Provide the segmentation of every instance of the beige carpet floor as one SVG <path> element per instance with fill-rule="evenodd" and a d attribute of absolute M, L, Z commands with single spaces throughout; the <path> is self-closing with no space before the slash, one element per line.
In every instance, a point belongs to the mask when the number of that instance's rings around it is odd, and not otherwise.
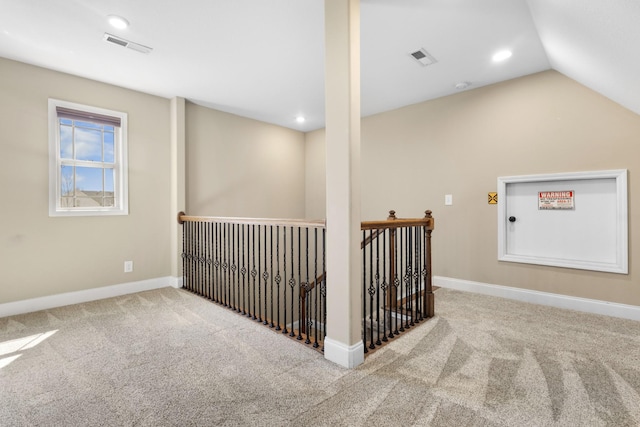
<path fill-rule="evenodd" d="M 164 289 L 0 319 L 0 426 L 205 426 L 209 425 L 286 426 L 329 425 L 360 426 L 640 426 L 640 326 L 638 322 L 567 311 L 445 289 L 436 291 L 436 317 L 403 335 L 372 355 L 356 370 L 346 370 L 325 360 L 319 353 L 274 332 L 264 326 L 182 290 Z"/>

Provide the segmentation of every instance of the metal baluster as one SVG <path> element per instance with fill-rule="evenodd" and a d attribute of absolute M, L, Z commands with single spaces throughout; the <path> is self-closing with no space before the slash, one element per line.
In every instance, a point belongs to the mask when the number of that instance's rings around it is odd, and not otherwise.
<path fill-rule="evenodd" d="M 288 333 L 287 320 L 287 293 L 286 284 L 287 272 L 286 274 L 287 260 L 286 258 L 287 254 L 287 246 L 286 244 L 287 240 L 286 227 L 283 227 L 283 276 L 285 280 L 285 285 L 283 295 L 284 299 L 283 306 L 283 317 L 284 315 L 283 324 L 283 328 L 282 333 L 284 334 Z"/>
<path fill-rule="evenodd" d="M 206 224 L 206 280 L 207 294 L 209 299 L 212 299 L 211 276 L 211 266 L 212 262 L 211 255 L 211 248 L 212 242 L 211 233 L 212 223 L 208 222 Z"/>
<path fill-rule="evenodd" d="M 298 307 L 298 333 L 297 340 L 302 340 L 301 332 L 303 327 L 302 310 L 301 303 L 302 305 L 302 300 L 301 287 L 303 286 L 302 282 L 301 263 L 301 253 L 302 249 L 301 244 L 301 229 L 302 228 L 298 227 L 298 282 L 299 286 Z"/>
<path fill-rule="evenodd" d="M 269 326 L 272 328 L 274 327 L 274 317 L 273 294 L 273 287 L 274 283 L 273 266 L 273 227 L 274 226 L 270 225 L 270 249 L 269 253 L 270 257 L 270 269 L 269 267 L 270 275 L 270 307 L 271 309 Z"/>
<path fill-rule="evenodd" d="M 264 282 L 264 315 L 263 324 L 266 325 L 268 324 L 267 318 L 268 314 L 267 305 L 267 295 L 268 291 L 267 286 L 269 275 L 267 264 L 267 227 L 265 224 L 264 229 L 264 271 L 262 275 Z"/>
<path fill-rule="evenodd" d="M 244 223 L 241 227 L 241 248 L 241 263 L 242 261 L 240 272 L 242 276 L 242 314 L 247 316 L 247 310 L 246 277 L 247 270 L 246 267 L 246 251 L 245 236 L 246 230 L 248 226 Z"/>
<path fill-rule="evenodd" d="M 397 325 L 397 291 L 398 286 L 397 269 L 398 269 L 397 262 L 397 228 L 391 228 L 389 232 L 390 233 L 389 244 L 390 274 L 390 281 L 391 279 L 389 301 L 390 311 L 390 330 L 389 337 L 392 338 L 398 334 Z"/>
<path fill-rule="evenodd" d="M 229 250 L 228 246 L 229 244 L 228 234 L 229 224 L 224 222 L 223 227 L 223 265 L 222 264 L 223 270 L 223 304 L 225 307 L 229 307 L 229 262 L 228 258 Z"/>
<path fill-rule="evenodd" d="M 218 268 L 219 268 L 218 257 L 218 234 L 217 236 L 218 228 L 218 224 L 214 222 L 211 225 L 211 280 L 212 296 L 211 294 L 212 301 L 217 302 Z"/>
<path fill-rule="evenodd" d="M 185 279 L 184 285 L 186 289 L 190 290 L 191 273 L 190 268 L 191 270 L 191 263 L 189 258 L 190 254 L 190 247 L 191 243 L 190 232 L 191 222 L 185 222 L 184 224 L 185 230 L 185 244 L 184 248 L 185 254 L 184 258 L 185 260 L 185 267 L 184 271 Z"/>
<path fill-rule="evenodd" d="M 186 235 L 185 237 L 186 222 L 182 222 L 182 252 L 181 256 L 182 260 L 182 288 L 186 288 L 186 254 Z"/>
<path fill-rule="evenodd" d="M 305 329 L 304 331 L 306 335 L 305 344 L 310 344 L 311 325 L 310 310 L 310 300 L 309 293 L 310 289 L 309 272 L 309 228 L 305 226 L 305 236 L 306 258 L 306 263 L 305 268 L 306 274 L 306 278 L 304 286 L 305 296 L 304 300 L 305 306 L 304 314 L 305 320 Z"/>
<path fill-rule="evenodd" d="M 326 336 L 326 287 L 327 281 L 326 258 L 326 253 L 325 249 L 326 239 L 326 230 L 324 227 L 322 230 L 322 262 L 323 278 L 321 288 L 321 295 L 323 323 L 323 335 L 322 342 L 323 340 L 322 352 L 324 352 L 324 343 Z"/>
<path fill-rule="evenodd" d="M 257 321 L 262 322 L 261 299 L 261 274 L 262 270 L 261 263 L 261 227 L 259 224 L 258 229 L 258 246 L 257 244 L 258 252 L 258 280 L 257 278 L 258 284 L 257 301 L 258 309 L 258 316 Z"/>
<path fill-rule="evenodd" d="M 376 345 L 381 346 L 380 329 L 380 279 L 380 234 L 385 230 L 376 230 L 376 272 L 375 276 L 376 288 L 376 318 L 377 338 Z"/>
<path fill-rule="evenodd" d="M 407 241 L 407 261 L 408 265 L 407 274 L 407 309 L 408 315 L 409 325 L 414 326 L 413 305 L 413 297 L 412 293 L 413 285 L 413 277 L 414 271 L 413 260 L 413 227 L 407 227 L 407 232 L 408 236 Z"/>
<path fill-rule="evenodd" d="M 197 250 L 198 240 L 197 231 L 198 223 L 194 222 L 192 226 L 192 248 L 191 252 L 192 268 L 192 292 L 198 293 L 197 268 L 197 261 L 198 259 L 197 254 Z"/>
<path fill-rule="evenodd" d="M 414 259 L 414 280 L 415 288 L 414 292 L 415 316 L 415 322 L 419 323 L 421 319 L 421 308 L 420 303 L 421 299 L 420 284 L 419 282 L 420 278 L 420 257 L 421 253 L 420 248 L 419 227 L 413 227 L 414 231 Z"/>
<path fill-rule="evenodd" d="M 409 312 L 408 310 L 409 306 L 408 301 L 411 301 L 409 293 L 409 288 L 411 284 L 411 253 L 410 255 L 411 241 L 410 243 L 411 235 L 409 234 L 409 230 L 406 226 L 403 230 L 405 236 L 404 253 L 404 257 L 405 267 L 403 280 L 404 286 L 404 305 L 405 303 L 404 312 L 404 325 L 405 329 L 409 329 Z"/>
<path fill-rule="evenodd" d="M 253 287 L 253 311 L 252 309 L 253 314 L 252 318 L 255 320 L 257 319 L 256 314 L 256 301 L 257 297 L 256 292 L 256 279 L 257 273 L 255 261 L 256 250 L 255 241 L 255 225 L 252 225 L 252 246 L 251 244 L 252 252 L 252 267 L 251 274 L 253 282 L 252 281 Z"/>
<path fill-rule="evenodd" d="M 200 234 L 201 222 L 195 222 L 194 238 L 194 270 L 195 290 L 198 295 L 202 295 L 201 289 L 200 276 L 200 244 L 201 246 Z"/>
<path fill-rule="evenodd" d="M 219 240 L 218 244 L 219 248 L 219 264 L 220 262 L 219 274 L 218 289 L 219 287 L 218 299 L 219 304 L 224 305 L 225 298 L 224 281 L 225 283 L 224 260 L 224 250 L 225 236 L 224 238 L 225 223 L 219 223 Z"/>
<path fill-rule="evenodd" d="M 189 235 L 190 239 L 189 258 L 190 266 L 190 284 L 189 289 L 191 292 L 195 292 L 195 285 L 194 278 L 195 274 L 194 257 L 194 233 L 195 223 L 191 222 L 190 225 L 190 231 Z"/>
<path fill-rule="evenodd" d="M 295 336 L 294 329 L 294 314 L 295 288 L 296 282 L 294 276 L 295 272 L 294 267 L 294 230 L 293 225 L 290 229 L 291 256 L 291 277 L 289 281 L 289 284 L 291 292 L 291 300 L 290 309 L 291 319 L 292 325 L 289 336 L 293 337 Z"/>
<path fill-rule="evenodd" d="M 424 298 L 426 294 L 426 265 L 424 262 L 424 257 L 426 249 L 424 243 L 424 238 L 426 227 L 422 226 L 419 230 L 421 254 L 420 255 L 421 275 L 421 293 L 422 298 L 420 298 L 421 306 L 421 319 L 426 320 L 426 308 Z"/>
<path fill-rule="evenodd" d="M 368 246 L 369 258 L 369 285 L 368 289 L 369 297 L 369 307 L 370 329 L 370 342 L 369 349 L 375 349 L 374 336 L 374 315 L 373 311 L 375 290 L 373 272 L 374 272 L 373 265 L 373 244 L 366 245 L 365 250 Z M 369 240 L 372 241 L 373 234 L 373 230 L 369 230 Z"/>
<path fill-rule="evenodd" d="M 314 342 L 313 347 L 316 348 L 319 346 L 318 339 L 319 328 L 318 315 L 319 301 L 318 294 L 319 286 L 318 279 L 319 281 L 318 270 L 318 237 L 317 228 L 314 228 L 314 289 L 315 287 L 314 296 L 314 313 L 313 322 L 315 323 L 314 334 Z"/>
<path fill-rule="evenodd" d="M 386 238 L 388 230 L 384 229 L 382 236 L 383 241 L 382 245 L 383 255 L 383 280 L 381 286 L 383 293 L 383 336 L 382 341 L 386 342 L 388 341 L 387 332 L 387 318 L 390 312 L 387 308 L 387 291 L 388 287 L 387 276 L 387 268 L 386 270 L 387 260 L 385 256 L 386 250 Z"/>
<path fill-rule="evenodd" d="M 190 240 L 189 235 L 189 227 L 190 222 L 184 222 L 183 225 L 183 277 L 183 287 L 189 291 L 190 270 L 189 272 L 190 267 L 189 258 L 188 260 Z"/>
<path fill-rule="evenodd" d="M 277 271 L 275 279 L 277 290 L 277 305 L 276 326 L 276 330 L 281 331 L 280 316 L 280 299 L 281 295 L 280 286 L 281 280 L 282 278 L 280 274 L 280 226 L 276 226 L 276 255 Z"/>
<path fill-rule="evenodd" d="M 362 298 L 363 304 L 362 311 L 363 321 L 362 342 L 363 340 L 364 353 L 368 352 L 366 341 L 367 332 L 366 313 L 366 296 L 367 292 L 366 279 L 366 245 L 362 250 L 363 261 L 362 264 L 363 268 L 362 279 Z M 362 232 L 362 240 L 366 242 L 366 232 L 364 229 Z"/>
<path fill-rule="evenodd" d="M 231 270 L 233 273 L 233 306 L 235 307 L 235 311 L 240 312 L 240 271 L 238 271 L 238 266 L 240 253 L 240 224 L 234 224 L 235 229 L 233 235 L 234 235 L 233 250 L 233 265 L 231 266 Z"/>
<path fill-rule="evenodd" d="M 405 265 L 403 261 L 404 241 L 404 229 L 400 227 L 399 232 L 400 237 L 399 240 L 399 266 L 398 270 L 399 274 L 398 276 L 400 289 L 400 305 L 396 311 L 396 317 L 399 311 L 400 319 L 400 326 L 399 331 L 404 333 L 404 326 L 403 317 L 404 319 L 402 302 L 404 293 L 403 292 L 403 273 L 405 270 Z"/>
<path fill-rule="evenodd" d="M 204 257 L 202 253 L 204 248 L 204 245 L 202 237 L 204 223 L 199 221 L 198 226 L 198 289 L 200 289 L 200 295 L 205 296 L 204 287 L 204 281 L 202 275 L 204 268 Z"/>

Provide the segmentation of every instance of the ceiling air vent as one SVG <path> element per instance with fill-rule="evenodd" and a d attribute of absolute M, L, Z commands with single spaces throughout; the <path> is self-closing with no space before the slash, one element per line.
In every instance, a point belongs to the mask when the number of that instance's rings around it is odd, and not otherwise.
<path fill-rule="evenodd" d="M 121 38 L 108 33 L 104 33 L 103 39 L 107 42 L 115 44 L 124 47 L 146 54 L 150 53 L 153 49 L 149 47 Z"/>
<path fill-rule="evenodd" d="M 423 48 L 420 49 L 416 51 L 415 51 L 410 54 L 413 58 L 421 64 L 421 65 L 426 66 L 434 64 L 438 61 Z"/>

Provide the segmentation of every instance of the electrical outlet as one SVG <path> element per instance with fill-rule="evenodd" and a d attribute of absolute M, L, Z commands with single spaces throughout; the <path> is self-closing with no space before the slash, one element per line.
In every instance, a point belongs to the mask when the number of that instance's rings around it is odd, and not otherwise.
<path fill-rule="evenodd" d="M 133 272 L 133 261 L 125 261 L 124 264 L 124 272 L 127 273 Z"/>
<path fill-rule="evenodd" d="M 446 196 L 445 194 L 445 205 L 449 206 L 453 204 L 453 196 L 451 194 L 447 194 Z"/>

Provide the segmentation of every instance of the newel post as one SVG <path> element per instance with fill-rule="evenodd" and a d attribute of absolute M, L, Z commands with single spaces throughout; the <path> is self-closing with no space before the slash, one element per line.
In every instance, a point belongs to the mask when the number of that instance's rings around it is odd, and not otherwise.
<path fill-rule="evenodd" d="M 425 281 L 424 304 L 426 317 L 433 317 L 435 314 L 435 307 L 433 290 L 432 285 L 432 276 L 431 253 L 431 236 L 434 224 L 434 221 L 431 210 L 425 210 L 425 219 L 429 221 L 424 226 L 424 232 L 425 258 L 426 276 Z"/>

